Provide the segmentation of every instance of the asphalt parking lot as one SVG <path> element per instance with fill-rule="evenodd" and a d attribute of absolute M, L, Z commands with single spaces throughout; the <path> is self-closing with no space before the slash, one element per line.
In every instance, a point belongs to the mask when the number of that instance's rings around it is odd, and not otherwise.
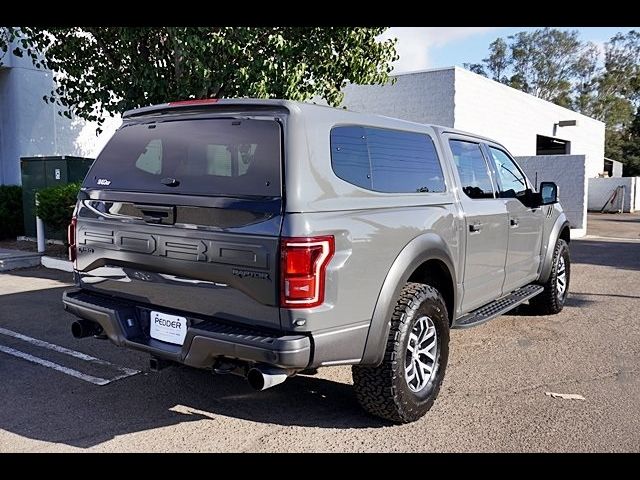
<path fill-rule="evenodd" d="M 450 364 L 440 396 L 427 416 L 415 423 L 396 427 L 362 413 L 351 389 L 350 368 L 323 369 L 318 376 L 298 376 L 266 392 L 254 393 L 242 379 L 185 368 L 170 368 L 158 373 L 149 372 L 147 355 L 124 350 L 97 339 L 74 340 L 69 331 L 73 317 L 62 310 L 60 296 L 72 279 L 68 273 L 40 268 L 17 270 L 0 276 L 0 452 L 121 451 L 297 452 L 326 451 L 432 452 L 447 451 L 640 451 L 640 240 L 640 216 L 630 216 L 623 227 L 631 229 L 627 237 L 616 233 L 612 215 L 610 228 L 596 232 L 616 239 L 593 236 L 571 242 L 572 267 L 571 294 L 562 313 L 554 317 L 528 316 L 525 308 L 473 329 L 452 331 Z M 585 400 L 554 399 L 544 393 L 580 394 Z"/>

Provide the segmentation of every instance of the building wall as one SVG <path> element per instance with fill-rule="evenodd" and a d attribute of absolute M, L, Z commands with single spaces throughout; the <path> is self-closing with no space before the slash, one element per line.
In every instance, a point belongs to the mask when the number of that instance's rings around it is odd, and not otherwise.
<path fill-rule="evenodd" d="M 69 119 L 57 114 L 58 108 L 43 101 L 42 96 L 50 94 L 53 84 L 51 72 L 34 68 L 29 59 L 16 57 L 8 53 L 3 59 L 5 66 L 0 69 L 0 184 L 20 184 L 20 157 L 28 156 L 69 155 L 93 157 L 106 142 L 119 123 L 119 119 L 109 119 L 104 132 L 100 137 L 96 137 L 95 132 L 96 125 L 77 118 Z"/>
<path fill-rule="evenodd" d="M 404 74 L 396 76 L 396 83 L 383 86 L 350 85 L 345 88 L 343 105 L 351 110 L 386 115 L 423 123 L 430 123 L 452 127 L 492 138 L 506 146 L 515 156 L 531 156 L 536 154 L 536 134 L 554 137 L 571 141 L 570 154 L 585 155 L 587 177 L 595 177 L 604 170 L 604 123 L 598 121 L 457 67 Z M 578 126 L 557 128 L 554 136 L 554 123 L 561 120 L 578 120 Z"/>
<path fill-rule="evenodd" d="M 623 175 L 623 166 L 622 162 L 617 161 L 613 160 L 612 163 L 612 177 L 622 177 Z"/>
<path fill-rule="evenodd" d="M 600 211 L 618 186 L 624 186 L 625 190 L 623 204 L 623 212 L 633 212 L 640 209 L 640 196 L 638 191 L 640 184 L 640 177 L 612 177 L 610 178 L 590 178 L 588 186 L 588 210 L 593 211 Z"/>
<path fill-rule="evenodd" d="M 536 138 L 538 134 L 570 141 L 570 154 L 585 155 L 587 178 L 595 177 L 604 170 L 604 123 L 556 105 L 455 66 L 455 128 L 486 136 L 500 142 L 515 156 L 531 156 L 536 154 Z M 554 124 L 561 120 L 574 120 L 578 120 L 578 125 L 573 127 L 559 127 L 554 136 Z"/>
<path fill-rule="evenodd" d="M 379 85 L 349 85 L 343 90 L 344 94 L 343 106 L 353 111 L 371 113 L 394 117 L 416 122 L 433 124 L 454 127 L 454 69 L 448 68 L 422 72 L 405 74 L 397 76 L 395 84 Z"/>
<path fill-rule="evenodd" d="M 587 200 L 588 184 L 586 174 L 585 155 L 548 155 L 546 156 L 526 156 L 516 157 L 517 162 L 522 168 L 529 179 L 534 182 L 537 174 L 538 185 L 541 181 L 553 181 L 559 186 L 559 199 L 572 229 L 571 233 L 572 237 L 579 237 L 586 234 L 587 218 Z"/>

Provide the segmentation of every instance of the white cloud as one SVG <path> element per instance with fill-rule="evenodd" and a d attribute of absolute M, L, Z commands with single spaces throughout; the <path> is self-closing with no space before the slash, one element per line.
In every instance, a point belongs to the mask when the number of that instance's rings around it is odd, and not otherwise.
<path fill-rule="evenodd" d="M 429 56 L 429 48 L 442 46 L 477 34 L 495 30 L 500 27 L 391 27 L 382 35 L 380 39 L 398 38 L 397 50 L 400 58 L 394 65 L 394 73 L 399 73 L 423 69 L 430 67 Z"/>

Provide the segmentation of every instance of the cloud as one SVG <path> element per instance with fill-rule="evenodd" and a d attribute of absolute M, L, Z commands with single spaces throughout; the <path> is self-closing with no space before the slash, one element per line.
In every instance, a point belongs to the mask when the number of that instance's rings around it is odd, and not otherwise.
<path fill-rule="evenodd" d="M 479 34 L 499 29 L 499 27 L 391 27 L 379 38 L 383 39 L 394 38 L 398 39 L 397 49 L 400 59 L 394 63 L 394 73 L 399 73 L 423 69 L 431 67 L 429 59 L 429 48 L 442 46 Z"/>

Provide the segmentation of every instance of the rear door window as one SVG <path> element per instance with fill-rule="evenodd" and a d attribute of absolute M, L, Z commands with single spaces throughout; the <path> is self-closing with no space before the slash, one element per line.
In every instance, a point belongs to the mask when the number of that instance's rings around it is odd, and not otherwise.
<path fill-rule="evenodd" d="M 141 124 L 129 124 L 118 130 L 98 157 L 85 181 L 85 187 L 129 191 L 178 193 L 204 195 L 281 196 L 281 136 L 280 125 L 273 120 L 231 119 L 193 119 Z M 177 186 L 169 187 L 162 183 L 167 178 L 177 179 Z"/>
<path fill-rule="evenodd" d="M 460 140 L 450 140 L 449 144 L 451 149 L 456 167 L 458 171 L 463 192 L 471 199 L 481 199 L 494 198 L 494 190 L 487 163 L 478 143 Z"/>

